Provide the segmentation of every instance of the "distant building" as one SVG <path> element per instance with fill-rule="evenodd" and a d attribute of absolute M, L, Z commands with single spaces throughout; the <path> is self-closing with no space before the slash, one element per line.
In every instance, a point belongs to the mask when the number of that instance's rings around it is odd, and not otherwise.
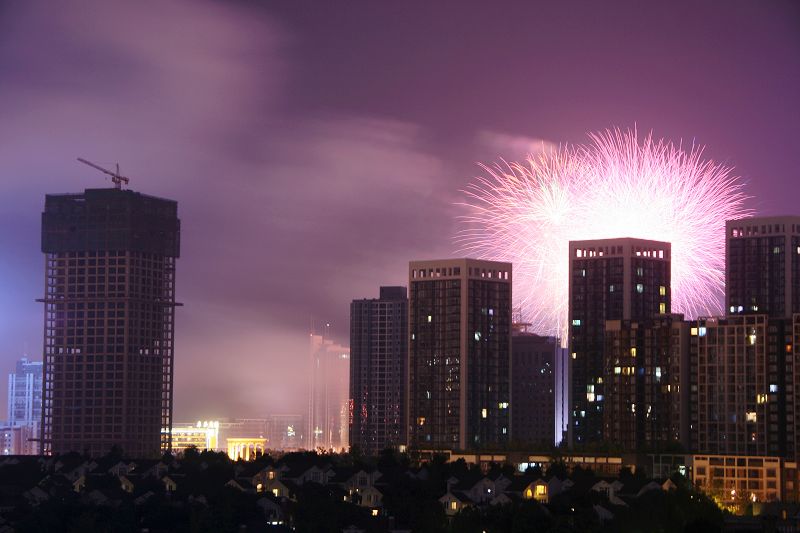
<path fill-rule="evenodd" d="M 234 461 L 239 460 L 249 461 L 254 459 L 267 453 L 267 439 L 255 437 L 247 437 L 243 438 L 226 438 L 226 452 L 229 458 Z"/>
<path fill-rule="evenodd" d="M 482 449 L 505 446 L 511 438 L 511 323 L 512 267 L 510 263 L 468 259 L 412 261 L 409 266 L 409 341 L 408 408 L 409 444 L 415 449 Z"/>
<path fill-rule="evenodd" d="M 113 189 L 90 189 L 78 194 L 47 195 L 42 220 L 42 250 L 45 254 L 44 341 L 44 405 L 42 417 L 42 451 L 48 455 L 75 451 L 98 456 L 118 445 L 128 457 L 156 457 L 170 448 L 170 431 L 161 431 L 172 427 L 175 296 L 175 266 L 179 253 L 180 229 L 176 201 L 157 198 L 132 191 Z"/>
<path fill-rule="evenodd" d="M 340 345 L 322 335 L 310 334 L 309 388 L 306 439 L 306 448 L 342 451 L 348 447 L 348 437 L 350 412 L 349 393 L 350 349 Z"/>
<path fill-rule="evenodd" d="M 791 319 L 771 318 L 764 314 L 750 314 L 716 318 L 702 318 L 691 322 L 691 356 L 693 369 L 691 386 L 692 424 L 694 428 L 693 448 L 699 453 L 762 456 L 778 456 L 793 460 L 798 459 L 798 395 L 797 386 L 800 381 L 800 371 L 796 363 L 800 354 L 800 314 Z"/>
<path fill-rule="evenodd" d="M 8 417 L 7 421 L 9 425 L 39 426 L 41 422 L 42 398 L 42 361 L 30 361 L 25 357 L 16 362 L 15 372 L 9 374 L 8 387 Z"/>
<path fill-rule="evenodd" d="M 35 440 L 38 435 L 38 424 L 29 426 L 27 425 L 11 425 L 5 424 L 0 426 L 0 454 L 5 455 L 38 455 L 39 443 Z"/>
<path fill-rule="evenodd" d="M 408 306 L 407 291 L 405 287 L 380 287 L 380 298 L 355 300 L 350 305 L 350 344 L 351 348 L 350 369 L 350 401 L 352 402 L 349 433 L 350 446 L 357 446 L 366 454 L 376 455 L 383 449 L 406 443 L 405 398 L 405 378 L 408 344 Z"/>
<path fill-rule="evenodd" d="M 42 409 L 42 363 L 30 361 L 26 358 L 22 358 L 15 364 L 15 371 L 9 374 L 8 385 L 8 415 L 6 432 L 12 431 L 16 437 L 12 439 L 15 444 L 1 447 L 4 454 L 38 454 L 39 448 L 38 440 L 40 432 Z M 14 430 L 10 428 L 26 428 L 24 429 Z"/>
<path fill-rule="evenodd" d="M 584 241 L 570 241 L 569 246 L 569 363 L 570 385 L 569 439 L 571 444 L 598 443 L 603 440 L 604 418 L 604 406 L 607 399 L 603 381 L 605 358 L 605 329 L 607 320 L 628 320 L 641 321 L 671 313 L 670 286 L 670 243 L 629 238 Z"/>
<path fill-rule="evenodd" d="M 209 450 L 213 451 L 219 449 L 219 421 L 198 421 L 195 423 L 172 424 L 171 435 L 172 449 L 173 453 L 183 453 L 187 448 L 194 447 L 199 451 Z"/>
<path fill-rule="evenodd" d="M 556 391 L 555 377 L 557 358 L 562 352 L 556 337 L 542 336 L 522 331 L 515 331 L 512 336 L 511 392 L 512 440 L 516 443 L 551 447 L 555 443 Z"/>
<path fill-rule="evenodd" d="M 765 314 L 774 318 L 789 318 L 795 313 L 800 313 L 800 216 L 758 217 L 726 221 L 726 313 L 731 315 L 752 314 Z"/>
<path fill-rule="evenodd" d="M 275 414 L 265 416 L 265 431 L 264 435 L 267 440 L 267 446 L 269 450 L 286 451 L 295 451 L 303 448 L 304 442 L 304 424 L 303 415 L 299 414 Z"/>
<path fill-rule="evenodd" d="M 594 397 L 594 401 L 604 403 L 603 436 L 605 441 L 618 446 L 625 452 L 661 452 L 674 448 L 678 443 L 687 451 L 690 444 L 689 431 L 689 325 L 679 313 L 641 321 L 615 320 L 606 322 L 606 339 L 604 370 L 602 377 L 605 398 Z"/>

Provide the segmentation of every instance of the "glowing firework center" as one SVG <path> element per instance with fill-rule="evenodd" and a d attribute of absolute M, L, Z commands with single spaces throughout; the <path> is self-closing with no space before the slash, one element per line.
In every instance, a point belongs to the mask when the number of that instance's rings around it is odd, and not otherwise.
<path fill-rule="evenodd" d="M 530 156 L 526 162 L 484 167 L 486 175 L 475 179 L 465 190 L 467 214 L 460 217 L 461 227 L 456 239 L 460 251 L 484 259 L 513 262 L 517 283 L 514 288 L 515 302 L 537 333 L 555 335 L 565 339 L 569 280 L 569 241 L 630 237 L 672 243 L 672 309 L 691 318 L 720 312 L 724 286 L 725 221 L 751 215 L 743 206 L 746 199 L 740 180 L 731 173 L 731 169 L 702 158 L 702 148 L 694 147 L 687 151 L 678 145 L 647 136 L 640 141 L 635 131 L 614 131 L 591 135 L 588 145 L 561 147 Z"/>

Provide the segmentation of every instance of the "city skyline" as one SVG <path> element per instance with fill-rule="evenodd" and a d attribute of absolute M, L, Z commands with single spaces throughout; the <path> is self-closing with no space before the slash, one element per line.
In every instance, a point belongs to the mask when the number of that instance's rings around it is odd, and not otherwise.
<path fill-rule="evenodd" d="M 459 12 L 448 24 L 462 31 L 463 52 L 441 35 L 447 9 L 428 6 L 421 17 L 386 7 L 364 7 L 365 29 L 352 12 L 318 8 L 341 24 L 338 30 L 324 27 L 315 17 L 282 7 L 267 9 L 172 2 L 168 14 L 183 17 L 191 30 L 213 26 L 203 40 L 169 31 L 147 9 L 127 6 L 113 30 L 97 23 L 115 8 L 98 6 L 91 18 L 56 8 L 44 18 L 42 6 L 0 4 L 4 79 L 0 109 L 5 119 L 4 170 L 0 179 L 3 256 L 0 268 L 7 295 L 0 304 L 0 362 L 7 370 L 21 354 L 41 358 L 41 259 L 36 245 L 43 195 L 105 186 L 102 175 L 73 161 L 84 156 L 108 167 L 119 161 L 134 191 L 177 199 L 188 228 L 184 264 L 179 265 L 178 300 L 188 303 L 177 324 L 175 420 L 286 412 L 305 401 L 295 385 L 302 383 L 309 321 L 331 322 L 334 341 L 346 343 L 348 303 L 381 285 L 404 284 L 407 260 L 457 256 L 453 240 L 460 190 L 480 171 L 472 162 L 520 158 L 543 143 L 582 142 L 589 130 L 635 126 L 677 142 L 705 144 L 707 156 L 732 164 L 745 179 L 757 216 L 795 213 L 790 193 L 798 156 L 790 144 L 797 136 L 798 35 L 790 30 L 798 8 L 778 4 L 756 12 L 742 3 L 723 13 L 706 4 L 690 14 L 679 8 L 649 14 L 647 30 L 631 24 L 630 6 L 603 14 L 590 7 L 581 17 L 600 17 L 610 28 L 576 30 L 562 23 L 575 15 L 557 7 L 500 17 L 479 10 Z M 628 30 L 588 54 L 586 44 L 622 28 Z M 408 61 L 408 49 L 435 51 L 418 63 Z M 400 29 L 422 18 L 416 42 Z M 394 82 L 405 77 L 423 81 L 422 91 Z M 536 26 L 524 32 L 507 29 L 536 19 Z M 580 72 L 591 73 L 594 87 L 582 87 Z M 740 33 L 752 33 L 754 45 L 737 43 Z M 624 38 L 643 43 L 644 52 L 633 51 Z M 360 39 L 346 40 L 347 28 L 359 29 Z M 508 76 L 506 84 L 491 77 L 496 68 Z M 388 214 L 385 224 L 371 224 L 377 213 Z M 670 37 L 677 24 L 684 30 L 680 40 Z M 519 67 L 532 64 L 543 70 L 541 75 Z M 317 84 L 333 88 L 323 94 L 311 88 Z M 339 73 L 368 72 L 354 80 Z M 604 68 L 593 67 L 599 56 L 605 59 Z M 406 95 L 428 90 L 425 99 Z"/>

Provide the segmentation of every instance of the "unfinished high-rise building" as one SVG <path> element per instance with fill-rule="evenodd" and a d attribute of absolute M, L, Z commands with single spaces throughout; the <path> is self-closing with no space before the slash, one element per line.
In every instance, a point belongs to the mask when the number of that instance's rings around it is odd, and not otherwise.
<path fill-rule="evenodd" d="M 179 255 L 180 227 L 176 202 L 118 188 L 108 189 L 89 189 L 77 194 L 47 195 L 42 220 L 41 248 L 45 255 L 44 378 L 41 452 L 54 454 L 75 451 L 100 456 L 116 445 L 129 457 L 152 457 L 170 449 L 170 430 L 172 421 L 175 296 L 175 263 Z"/>

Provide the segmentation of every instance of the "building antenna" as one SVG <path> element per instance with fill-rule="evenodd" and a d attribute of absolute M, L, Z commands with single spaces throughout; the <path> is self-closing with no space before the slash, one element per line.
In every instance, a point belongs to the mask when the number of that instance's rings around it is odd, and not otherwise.
<path fill-rule="evenodd" d="M 77 160 L 102 172 L 110 176 L 111 176 L 111 180 L 114 184 L 116 190 L 121 190 L 123 182 L 126 186 L 129 182 L 129 178 L 121 175 L 120 173 L 119 164 L 116 164 L 116 172 L 108 170 L 102 167 L 82 158 L 78 157 Z"/>

